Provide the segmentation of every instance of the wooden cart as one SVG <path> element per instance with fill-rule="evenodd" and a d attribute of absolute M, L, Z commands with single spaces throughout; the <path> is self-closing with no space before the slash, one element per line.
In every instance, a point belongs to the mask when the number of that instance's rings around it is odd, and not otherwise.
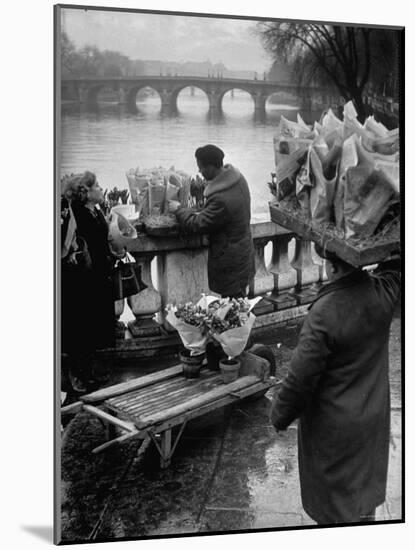
<path fill-rule="evenodd" d="M 224 385 L 220 372 L 202 368 L 199 378 L 189 379 L 184 377 L 181 364 L 82 396 L 78 402 L 61 409 L 62 414 L 74 413 L 83 410 L 99 418 L 107 427 L 108 441 L 91 451 L 97 453 L 109 447 L 135 438 L 149 441 L 153 441 L 160 455 L 160 464 L 162 468 L 168 467 L 179 440 L 188 421 L 246 397 L 265 392 L 276 382 L 270 375 L 270 362 L 247 351 L 240 355 L 241 365 L 239 378 L 235 381 Z M 121 435 L 112 439 L 110 434 L 115 432 L 115 428 L 121 429 Z M 179 426 L 179 430 L 173 441 L 171 430 Z"/>

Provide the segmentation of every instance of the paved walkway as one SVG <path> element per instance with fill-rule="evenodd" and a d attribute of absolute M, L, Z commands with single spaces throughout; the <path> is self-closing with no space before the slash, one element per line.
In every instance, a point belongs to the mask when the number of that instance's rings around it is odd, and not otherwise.
<path fill-rule="evenodd" d="M 150 446 L 141 456 L 138 452 L 138 441 L 96 456 L 90 453 L 90 449 L 103 442 L 104 434 L 101 424 L 83 413 L 79 414 L 66 429 L 62 454 L 62 535 L 64 541 L 80 541 L 170 534 L 232 531 L 312 525 L 313 521 L 304 512 L 301 505 L 297 461 L 297 427 L 293 424 L 284 435 L 276 434 L 268 419 L 270 391 L 265 397 L 224 409 L 190 423 L 184 433 L 169 468 L 160 471 L 157 452 Z M 392 405 L 392 430 L 390 446 L 390 460 L 386 503 L 377 510 L 377 520 L 401 519 L 401 452 L 400 319 L 393 320 L 390 342 Z M 298 335 L 298 323 L 294 323 L 264 336 L 261 340 L 280 344 L 277 356 L 279 370 L 285 369 Z"/>

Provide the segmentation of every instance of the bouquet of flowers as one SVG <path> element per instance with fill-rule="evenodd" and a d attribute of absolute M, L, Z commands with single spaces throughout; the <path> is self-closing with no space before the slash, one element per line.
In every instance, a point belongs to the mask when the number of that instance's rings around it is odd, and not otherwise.
<path fill-rule="evenodd" d="M 251 300 L 244 298 L 235 299 L 235 298 L 230 299 L 228 298 L 219 300 L 210 304 L 206 323 L 209 328 L 210 335 L 221 344 L 222 348 L 229 358 L 235 357 L 242 353 L 245 347 L 256 318 L 251 311 L 254 306 L 262 297 Z"/>
<path fill-rule="evenodd" d="M 262 298 L 260 297 L 250 300 L 245 298 L 233 299 L 227 298 L 223 299 L 213 296 L 204 295 L 195 305 L 191 302 L 177 306 L 167 306 L 168 315 L 166 319 L 178 332 L 185 347 L 190 350 L 192 355 L 198 354 L 204 351 L 210 338 L 217 340 L 221 345 L 225 353 L 231 358 L 240 354 L 244 350 L 256 317 L 251 311 L 255 304 Z"/>
<path fill-rule="evenodd" d="M 205 200 L 204 197 L 204 190 L 206 185 L 206 181 L 202 179 L 199 175 L 196 175 L 196 178 L 190 178 L 190 189 L 189 206 L 199 209 L 203 208 Z"/>
<path fill-rule="evenodd" d="M 113 206 L 118 204 L 121 196 L 120 194 L 120 190 L 116 187 L 113 188 L 106 193 L 106 197 L 105 197 L 109 204 L 110 208 Z"/>
<path fill-rule="evenodd" d="M 324 113 L 319 122 L 315 122 L 313 127 L 307 126 L 299 116 L 296 123 L 282 117 L 274 141 L 276 170 L 271 174 L 272 180 L 268 185 L 279 206 L 298 219 L 325 231 L 329 228 L 343 240 L 351 239 L 358 244 L 379 243 L 388 235 L 390 241 L 394 241 L 400 225 L 400 197 L 399 128 L 389 130 L 370 115 L 362 125 L 358 119 L 355 107 L 351 101 L 343 107 L 343 120 L 338 119 L 330 108 Z"/>
<path fill-rule="evenodd" d="M 196 355 L 205 351 L 206 346 L 209 336 L 209 328 L 207 323 L 209 303 L 213 300 L 217 300 L 217 297 L 208 297 L 203 295 L 201 299 L 195 304 L 188 302 L 183 305 L 176 306 L 168 305 L 167 308 L 168 313 L 166 319 L 178 332 L 185 348 L 190 350 L 191 355 Z"/>
<path fill-rule="evenodd" d="M 129 242 L 137 238 L 137 232 L 133 225 L 122 215 L 114 210 L 111 210 L 109 217 L 109 223 L 108 240 L 112 251 L 116 254 L 118 254 L 122 252 Z"/>
<path fill-rule="evenodd" d="M 128 202 L 129 195 L 129 191 L 125 189 L 119 191 L 119 198 L 121 199 L 121 203 L 124 205 L 126 205 Z"/>
<path fill-rule="evenodd" d="M 137 209 L 140 213 L 140 219 L 145 219 L 168 214 L 168 202 L 171 200 L 179 201 L 183 206 L 188 206 L 190 198 L 190 176 L 181 170 L 176 170 L 173 165 L 169 170 L 160 166 L 149 169 L 133 168 L 126 172 L 132 202 L 137 205 Z"/>

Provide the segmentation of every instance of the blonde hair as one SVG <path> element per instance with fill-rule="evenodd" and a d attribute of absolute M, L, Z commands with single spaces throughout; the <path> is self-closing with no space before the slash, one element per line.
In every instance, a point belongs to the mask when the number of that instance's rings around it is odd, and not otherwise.
<path fill-rule="evenodd" d="M 64 175 L 61 181 L 62 194 L 66 199 L 72 203 L 85 204 L 87 201 L 88 190 L 96 183 L 97 179 L 95 174 L 89 171 L 85 171 L 84 173 L 78 174 Z"/>

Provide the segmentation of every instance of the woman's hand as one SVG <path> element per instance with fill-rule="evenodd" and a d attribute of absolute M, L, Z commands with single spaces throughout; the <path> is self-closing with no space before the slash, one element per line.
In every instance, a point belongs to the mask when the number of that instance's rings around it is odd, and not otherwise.
<path fill-rule="evenodd" d="M 181 205 L 180 202 L 172 200 L 171 199 L 168 203 L 168 209 L 169 213 L 175 213 Z"/>
<path fill-rule="evenodd" d="M 108 243 L 110 252 L 112 255 L 113 256 L 118 259 L 121 259 L 125 257 L 127 253 L 127 251 L 126 247 L 124 247 L 121 249 L 117 249 L 114 247 L 112 242 L 110 238 L 108 241 Z"/>

